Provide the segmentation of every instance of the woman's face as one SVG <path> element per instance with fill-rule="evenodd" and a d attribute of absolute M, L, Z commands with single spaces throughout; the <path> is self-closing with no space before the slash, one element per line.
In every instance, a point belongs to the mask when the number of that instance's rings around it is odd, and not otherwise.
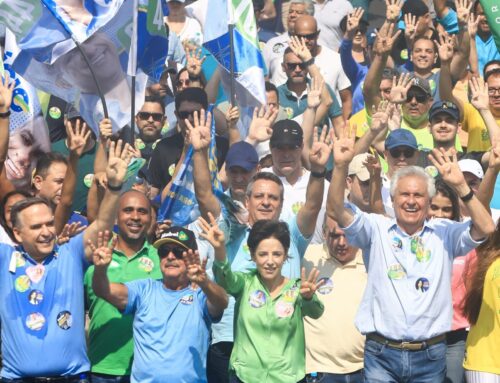
<path fill-rule="evenodd" d="M 428 213 L 428 218 L 441 218 L 452 219 L 453 215 L 453 208 L 451 200 L 449 198 L 438 192 L 431 200 L 431 201 Z"/>
<path fill-rule="evenodd" d="M 281 277 L 281 273 L 282 267 L 287 258 L 285 250 L 280 241 L 275 238 L 268 238 L 261 241 L 257 247 L 254 254 L 252 256 L 253 261 L 256 263 L 258 273 L 264 281 L 274 281 Z"/>
<path fill-rule="evenodd" d="M 11 215 L 12 206 L 16 203 L 22 200 L 26 199 L 26 197 L 20 194 L 15 194 L 8 198 L 5 204 L 4 214 L 4 218 L 7 226 L 12 230 Z"/>
<path fill-rule="evenodd" d="M 5 164 L 7 178 L 11 180 L 18 179 L 24 179 L 27 175 L 29 171 L 31 163 L 31 157 L 34 146 L 28 144 L 25 139 L 23 139 L 21 130 L 17 130 L 10 136 L 7 157 Z"/>

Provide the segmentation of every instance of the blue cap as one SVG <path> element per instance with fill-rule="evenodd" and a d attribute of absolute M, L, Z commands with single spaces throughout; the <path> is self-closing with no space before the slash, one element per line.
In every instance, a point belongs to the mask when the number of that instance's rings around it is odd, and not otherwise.
<path fill-rule="evenodd" d="M 388 135 L 385 141 L 385 149 L 390 150 L 394 148 L 404 146 L 412 148 L 418 151 L 418 145 L 415 137 L 412 132 L 406 129 L 401 128 L 393 131 Z"/>
<path fill-rule="evenodd" d="M 257 167 L 259 160 L 258 155 L 254 147 L 250 144 L 244 141 L 240 141 L 233 144 L 229 149 L 227 153 L 225 161 L 227 170 L 235 166 L 241 167 L 247 171 L 253 170 Z"/>
<path fill-rule="evenodd" d="M 434 102 L 430 109 L 429 114 L 429 121 L 431 121 L 437 114 L 441 113 L 445 113 L 449 115 L 454 119 L 457 121 L 460 121 L 460 113 L 458 107 L 454 103 L 447 101 L 436 101 L 438 102 Z"/>

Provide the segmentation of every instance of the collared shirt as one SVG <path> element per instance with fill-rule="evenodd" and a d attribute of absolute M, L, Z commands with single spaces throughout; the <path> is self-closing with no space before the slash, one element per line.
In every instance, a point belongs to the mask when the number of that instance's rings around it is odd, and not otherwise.
<path fill-rule="evenodd" d="M 458 222 L 442 219 L 433 219 L 424 223 L 422 230 L 410 236 L 397 225 L 396 220 L 375 214 L 366 214 L 350 205 L 354 212 L 354 221 L 344 230 L 350 245 L 362 248 L 365 263 L 368 271 L 368 283 L 356 319 L 356 326 L 362 334 L 377 332 L 390 339 L 410 341 L 428 339 L 451 330 L 452 307 L 451 286 L 452 258 L 466 254 L 481 243 L 471 238 L 470 231 L 471 221 Z"/>
<path fill-rule="evenodd" d="M 15 248 L 0 243 L 0 311 L 3 365 L 1 373 L 1 378 L 12 379 L 33 376 L 75 375 L 90 370 L 90 364 L 87 358 L 84 325 L 84 303 L 83 276 L 88 264 L 85 258 L 83 240 L 83 232 L 61 246 L 56 246 L 53 253 L 41 263 L 37 263 L 20 247 Z"/>
<path fill-rule="evenodd" d="M 236 299 L 235 320 L 235 339 L 230 361 L 230 368 L 242 381 L 267 383 L 276 382 L 297 382 L 305 376 L 305 364 L 304 351 L 305 347 L 303 317 L 308 316 L 316 319 L 323 314 L 323 306 L 315 294 L 310 301 L 303 300 L 300 294 L 300 280 L 295 278 L 289 280 L 282 288 L 278 295 L 272 299 L 267 289 L 260 279 L 256 270 L 245 273 L 231 271 L 231 265 L 227 262 L 214 261 L 214 272 L 217 283 Z"/>
<path fill-rule="evenodd" d="M 94 271 L 94 266 L 90 266 L 85 275 L 85 288 L 90 319 L 89 334 L 89 348 L 88 353 L 92 366 L 92 371 L 110 375 L 130 375 L 133 356 L 133 315 L 124 315 L 111 304 L 96 296 L 92 288 L 92 282 Z M 108 268 L 107 273 L 110 283 L 123 283 L 144 278 L 161 279 L 160 262 L 156 249 L 145 240 L 143 247 L 136 254 L 129 258 L 123 253 L 115 249 L 112 256 L 112 260 Z"/>
<path fill-rule="evenodd" d="M 269 40 L 266 44 L 263 50 L 263 56 L 267 69 L 270 81 L 275 85 L 279 85 L 286 82 L 286 76 L 283 71 L 281 65 L 283 61 L 284 52 L 288 46 L 288 43 L 290 39 L 290 35 L 286 32 Z"/>
<path fill-rule="evenodd" d="M 363 369 L 363 354 L 365 338 L 356 328 L 354 324 L 354 319 L 366 285 L 367 277 L 365 266 L 362 259 L 361 250 L 351 262 L 342 264 L 328 254 L 327 244 L 309 245 L 303 260 L 303 266 L 306 270 L 307 276 L 314 266 L 320 272 L 318 280 L 325 280 L 324 284 L 317 291 L 317 296 L 323 304 L 325 309 L 323 314 L 319 319 L 304 318 L 304 322 L 306 341 L 306 373 L 316 372 L 340 374 L 347 374 Z"/>

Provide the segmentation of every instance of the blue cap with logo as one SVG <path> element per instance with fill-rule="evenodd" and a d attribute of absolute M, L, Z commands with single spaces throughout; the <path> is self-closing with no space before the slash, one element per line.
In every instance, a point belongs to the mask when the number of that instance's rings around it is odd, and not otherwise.
<path fill-rule="evenodd" d="M 437 114 L 441 113 L 445 113 L 452 117 L 455 121 L 460 121 L 460 112 L 456 104 L 448 101 L 437 101 L 433 103 L 429 112 L 429 121 L 431 121 Z"/>
<path fill-rule="evenodd" d="M 226 168 L 229 169 L 236 166 L 243 168 L 247 171 L 251 171 L 257 167 L 259 160 L 258 155 L 255 148 L 250 144 L 244 141 L 240 141 L 233 144 L 229 149 L 227 153 L 225 161 L 226 163 Z"/>
<path fill-rule="evenodd" d="M 394 148 L 404 146 L 412 148 L 416 150 L 418 149 L 417 141 L 413 133 L 406 129 L 401 128 L 393 131 L 388 135 L 385 141 L 385 149 L 390 150 Z"/>

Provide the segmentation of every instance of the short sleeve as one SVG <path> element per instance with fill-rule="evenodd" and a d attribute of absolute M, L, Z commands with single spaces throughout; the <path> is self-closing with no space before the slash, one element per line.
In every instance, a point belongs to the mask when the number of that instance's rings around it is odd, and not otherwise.
<path fill-rule="evenodd" d="M 298 253 L 302 258 L 312 238 L 312 234 L 309 238 L 304 237 L 298 226 L 297 221 L 297 215 L 294 215 L 289 224 L 290 235 L 293 242 L 296 245 Z"/>
<path fill-rule="evenodd" d="M 326 85 L 328 86 L 328 90 L 333 101 L 330 107 L 329 106 L 328 115 L 331 119 L 332 118 L 342 115 L 342 111 L 338 100 L 335 94 L 332 90 L 330 86 Z"/>
<path fill-rule="evenodd" d="M 147 283 L 152 282 L 146 278 L 145 280 L 138 280 L 125 283 L 124 285 L 128 290 L 128 297 L 127 304 L 123 312 L 125 314 L 132 314 L 136 312 L 142 300 L 145 289 Z"/>
<path fill-rule="evenodd" d="M 85 249 L 83 241 L 84 231 L 70 239 L 70 241 L 60 247 L 58 252 L 61 253 L 63 252 L 68 254 L 68 256 L 74 257 L 78 257 L 81 261 L 83 269 L 84 271 L 88 268 L 90 264 L 87 259 L 85 255 Z"/>

